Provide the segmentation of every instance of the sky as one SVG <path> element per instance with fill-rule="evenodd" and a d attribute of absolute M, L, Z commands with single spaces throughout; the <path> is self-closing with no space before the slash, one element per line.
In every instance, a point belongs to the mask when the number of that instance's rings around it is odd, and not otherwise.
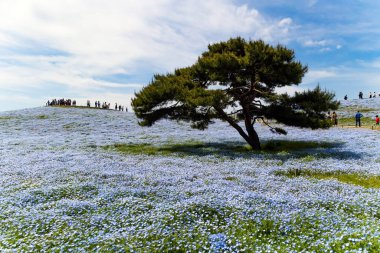
<path fill-rule="evenodd" d="M 295 51 L 296 58 L 310 68 L 301 84 L 288 90 L 293 91 L 313 88 L 318 84 L 323 88 L 336 93 L 336 99 L 342 99 L 345 94 L 350 98 L 357 98 L 358 91 L 363 91 L 365 98 L 371 92 L 380 93 L 380 2 L 371 0 L 273 0 L 269 1 L 253 0 L 118 0 L 0 0 L 0 111 L 4 111 L 41 106 L 53 98 L 70 98 L 85 106 L 86 100 L 116 103 L 130 107 L 130 102 L 135 93 L 150 82 L 155 73 L 170 73 L 176 68 L 192 65 L 200 54 L 206 50 L 208 44 L 227 40 L 237 36 L 252 40 L 261 39 L 270 44 L 281 44 Z"/>

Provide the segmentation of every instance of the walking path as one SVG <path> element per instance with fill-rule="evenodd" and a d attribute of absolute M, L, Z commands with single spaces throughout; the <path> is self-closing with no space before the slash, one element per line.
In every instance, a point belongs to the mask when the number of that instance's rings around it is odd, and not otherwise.
<path fill-rule="evenodd" d="M 361 127 L 357 127 L 354 125 L 338 125 L 338 127 L 347 128 L 352 128 L 365 129 L 380 130 L 380 125 L 362 125 Z"/>

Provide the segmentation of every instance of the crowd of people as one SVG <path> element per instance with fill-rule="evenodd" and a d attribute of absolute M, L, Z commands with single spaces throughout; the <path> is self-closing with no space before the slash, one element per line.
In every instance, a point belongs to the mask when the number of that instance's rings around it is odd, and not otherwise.
<path fill-rule="evenodd" d="M 115 110 L 124 111 L 124 106 L 119 105 L 118 107 L 117 103 L 115 103 Z M 125 107 L 125 111 L 127 112 L 128 111 L 127 107 Z"/>
<path fill-rule="evenodd" d="M 368 96 L 368 98 L 373 98 L 380 97 L 380 91 L 377 95 L 376 92 L 370 92 Z M 362 91 L 360 91 L 358 95 L 359 99 L 364 99 L 363 95 L 364 97 L 364 95 Z M 348 95 L 345 95 L 344 98 L 344 100 L 348 100 Z"/>
<path fill-rule="evenodd" d="M 334 126 L 337 126 L 338 124 L 338 116 L 336 112 L 335 111 L 331 114 L 330 112 L 327 112 L 327 119 L 331 121 Z M 364 117 L 362 113 L 359 111 L 358 110 L 354 117 L 355 119 L 355 126 L 357 127 L 361 127 L 361 118 L 363 118 Z M 372 117 L 376 126 L 379 126 L 380 124 L 380 118 L 377 114 L 375 117 Z"/>
<path fill-rule="evenodd" d="M 53 99 L 52 101 L 48 100 L 46 104 L 48 106 L 76 106 L 76 100 L 66 99 L 66 101 L 63 97 L 62 99 Z"/>
<path fill-rule="evenodd" d="M 338 116 L 336 112 L 334 111 L 331 115 L 330 111 L 328 112 L 327 113 L 327 119 L 331 121 L 334 126 L 337 126 L 338 124 Z"/>
<path fill-rule="evenodd" d="M 77 106 L 76 100 L 67 99 L 61 98 L 63 99 L 52 99 L 51 101 L 49 100 L 47 101 L 46 106 Z M 95 104 L 95 108 L 104 109 L 110 109 L 111 104 L 106 102 L 101 103 L 100 101 L 95 101 L 94 106 Z M 117 105 L 117 103 L 115 103 L 115 110 L 128 112 L 128 108 L 120 105 Z M 87 107 L 91 107 L 91 101 L 89 100 L 87 100 L 86 105 Z"/>

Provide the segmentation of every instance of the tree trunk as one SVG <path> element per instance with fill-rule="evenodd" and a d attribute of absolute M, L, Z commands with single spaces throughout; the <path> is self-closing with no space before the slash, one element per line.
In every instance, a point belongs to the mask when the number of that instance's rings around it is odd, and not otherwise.
<path fill-rule="evenodd" d="M 248 134 L 248 136 L 251 141 L 250 143 L 249 143 L 254 150 L 261 150 L 260 140 L 259 139 L 258 135 L 253 126 L 252 121 L 252 115 L 250 112 L 249 107 L 248 109 L 246 105 L 245 107 L 244 101 L 241 101 L 240 103 L 242 107 L 245 120 L 245 122 L 244 120 L 246 130 Z"/>
<path fill-rule="evenodd" d="M 241 127 L 230 117 L 221 109 L 216 107 L 214 107 L 217 112 L 218 112 L 222 119 L 226 120 L 231 126 L 235 128 L 244 139 L 252 148 L 254 150 L 261 150 L 261 147 L 259 139 L 257 134 L 252 125 L 253 124 L 249 124 L 250 128 L 251 129 L 247 128 L 247 119 L 246 122 L 246 127 L 248 134 L 248 136 Z"/>
<path fill-rule="evenodd" d="M 245 120 L 245 124 L 246 130 L 248 134 L 249 139 L 250 139 L 252 143 L 253 144 L 249 143 L 255 151 L 256 150 L 261 150 L 261 146 L 259 138 L 257 133 L 254 128 L 252 124 L 251 119 L 250 117 L 246 117 Z"/>

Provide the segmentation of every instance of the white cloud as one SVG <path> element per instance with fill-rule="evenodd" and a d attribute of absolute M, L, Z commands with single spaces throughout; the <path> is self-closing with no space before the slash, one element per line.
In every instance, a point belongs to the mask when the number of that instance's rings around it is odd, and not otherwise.
<path fill-rule="evenodd" d="M 332 49 L 337 49 L 337 50 L 341 49 L 342 45 L 338 44 L 332 40 L 319 40 L 305 39 L 307 40 L 303 40 L 302 43 L 305 47 L 320 48 L 319 51 L 320 52 L 328 52 L 334 50 Z"/>
<path fill-rule="evenodd" d="M 301 86 L 292 85 L 294 86 L 290 86 L 278 88 L 277 87 L 276 92 L 279 94 L 284 94 L 286 93 L 290 95 L 294 95 L 296 91 L 297 92 L 301 92 L 305 90 L 307 90 L 308 89 L 301 85 Z"/>
<path fill-rule="evenodd" d="M 140 1 L 126 0 L 68 0 L 64 1 L 58 0 L 1 0 L 0 5 L 0 51 L 5 52 L 0 59 L 0 89 L 11 89 L 15 90 L 41 86 L 47 83 L 64 86 L 68 89 L 77 89 L 84 94 L 90 94 L 93 87 L 113 87 L 121 85 L 94 79 L 95 77 L 122 73 L 131 75 L 143 72 L 145 74 L 171 71 L 175 68 L 190 65 L 195 62 L 198 56 L 210 43 L 227 39 L 234 36 L 256 39 L 260 38 L 270 42 L 283 41 L 287 39 L 289 29 L 292 25 L 292 19 L 271 20 L 263 16 L 256 10 L 244 5 L 237 5 L 231 0 L 185 0 L 180 2 L 172 0 L 144 0 Z M 124 87 L 130 85 L 142 85 L 135 80 L 130 84 L 126 83 Z"/>
<path fill-rule="evenodd" d="M 281 27 L 288 26 L 292 24 L 292 19 L 290 18 L 285 18 L 283 19 L 278 22 L 278 26 Z"/>
<path fill-rule="evenodd" d="M 357 63 L 361 66 L 367 68 L 367 70 L 369 69 L 373 69 L 377 71 L 380 69 L 380 59 L 375 59 L 373 60 L 366 61 L 362 60 L 358 60 Z"/>
<path fill-rule="evenodd" d="M 318 40 L 320 41 L 312 40 L 306 40 L 304 43 L 305 46 L 315 47 L 316 46 L 324 46 L 328 45 L 328 41 L 326 40 Z"/>
<path fill-rule="evenodd" d="M 33 107 L 42 106 L 43 104 L 42 100 L 40 98 L 36 98 L 24 95 L 18 95 L 0 94 L 1 107 L 1 111 L 9 111 L 13 110 L 29 108 Z"/>
<path fill-rule="evenodd" d="M 334 77 L 337 76 L 336 72 L 332 70 L 309 70 L 306 74 L 304 78 L 303 83 L 317 83 L 322 80 L 328 78 Z"/>
<path fill-rule="evenodd" d="M 318 2 L 318 0 L 308 0 L 308 6 L 311 7 L 317 4 Z"/>
<path fill-rule="evenodd" d="M 322 48 L 318 51 L 323 52 L 328 52 L 332 50 L 330 47 L 325 47 L 323 48 Z"/>

